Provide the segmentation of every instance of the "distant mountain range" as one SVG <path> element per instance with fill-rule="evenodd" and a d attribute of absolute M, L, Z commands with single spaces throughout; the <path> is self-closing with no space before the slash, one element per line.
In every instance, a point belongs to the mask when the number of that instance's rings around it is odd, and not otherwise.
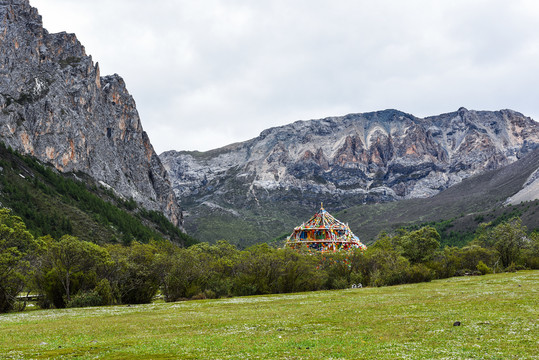
<path fill-rule="evenodd" d="M 324 202 L 326 208 L 338 211 L 362 204 L 382 203 L 408 199 L 429 198 L 471 177 L 512 164 L 539 147 L 539 123 L 513 110 L 489 111 L 472 111 L 462 108 L 455 112 L 421 119 L 397 110 L 389 110 L 298 122 L 264 131 L 255 139 L 206 152 L 164 152 L 160 157 L 172 180 L 173 187 L 187 211 L 185 225 L 188 231 L 202 240 L 213 241 L 222 237 L 242 244 L 268 240 L 281 235 L 303 221 Z M 353 231 L 361 232 L 360 219 L 351 224 Z"/>

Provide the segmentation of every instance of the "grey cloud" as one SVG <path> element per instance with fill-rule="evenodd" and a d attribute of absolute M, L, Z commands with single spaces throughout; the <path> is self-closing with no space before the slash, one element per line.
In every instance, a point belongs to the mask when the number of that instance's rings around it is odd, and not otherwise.
<path fill-rule="evenodd" d="M 123 76 L 137 103 L 143 124 L 157 151 L 193 149 L 206 150 L 253 137 L 266 128 L 298 120 L 391 108 L 396 108 L 422 117 L 455 110 L 460 106 L 476 109 L 512 108 L 538 119 L 539 37 L 535 24 L 539 23 L 539 6 L 534 1 L 428 0 L 332 1 L 327 0 L 295 1 L 178 1 L 156 0 L 150 3 L 138 0 L 95 0 L 91 2 L 75 2 L 64 0 L 30 0 L 43 16 L 45 27 L 53 31 L 75 32 L 95 61 L 99 61 L 103 74 L 116 72 Z"/>

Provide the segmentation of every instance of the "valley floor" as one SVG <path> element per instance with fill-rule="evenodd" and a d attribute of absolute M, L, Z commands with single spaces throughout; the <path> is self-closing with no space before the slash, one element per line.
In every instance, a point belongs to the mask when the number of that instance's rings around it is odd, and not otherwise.
<path fill-rule="evenodd" d="M 539 271 L 520 272 L 470 277 L 459 277 L 427 283 L 388 287 L 249 297 L 129 306 L 33 311 L 0 315 L 0 359 L 35 359 L 58 358 L 93 359 L 395 359 L 539 359 Z M 453 326 L 457 320 L 461 326 Z"/>

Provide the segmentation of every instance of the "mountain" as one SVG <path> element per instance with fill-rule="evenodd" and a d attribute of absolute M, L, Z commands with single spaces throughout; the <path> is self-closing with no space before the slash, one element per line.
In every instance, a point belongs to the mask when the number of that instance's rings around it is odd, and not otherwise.
<path fill-rule="evenodd" d="M 48 235 L 58 239 L 67 234 L 75 236 L 82 240 L 93 242 L 98 244 L 117 243 L 129 244 L 134 240 L 144 243 L 154 240 L 167 240 L 181 246 L 187 246 L 197 242 L 167 220 L 161 212 L 147 210 L 139 207 L 134 200 L 126 200 L 119 197 L 107 187 L 96 185 L 94 180 L 82 173 L 61 173 L 51 166 L 47 165 L 28 155 L 22 155 L 0 143 L 0 207 L 11 209 L 14 215 L 20 216 L 31 233 L 36 237 Z"/>
<path fill-rule="evenodd" d="M 533 172 L 526 180 L 526 181 L 518 193 L 515 194 L 508 198 L 506 202 L 508 204 L 516 205 L 523 202 L 528 201 L 539 200 L 539 168 Z"/>
<path fill-rule="evenodd" d="M 380 203 L 407 199 L 428 198 L 475 175 L 507 166 L 539 147 L 539 123 L 513 110 L 489 111 L 472 111 L 462 108 L 455 112 L 421 119 L 396 110 L 389 110 L 298 122 L 264 131 L 255 139 L 206 152 L 164 152 L 160 157 L 172 180 L 173 187 L 186 210 L 185 228 L 201 240 L 214 241 L 222 237 L 238 243 L 266 241 L 291 231 L 293 227 L 305 220 L 323 201 L 326 208 L 339 211 L 360 204 Z"/>
<path fill-rule="evenodd" d="M 508 203 L 507 198 L 511 199 L 528 187 L 527 184 L 531 176 L 539 172 L 539 147 L 519 160 L 506 166 L 470 177 L 430 198 L 407 199 L 395 202 L 354 206 L 336 214 L 341 220 L 349 222 L 356 228 L 361 229 L 359 236 L 365 239 L 371 240 L 382 231 L 390 231 L 398 228 L 414 225 L 435 224 L 442 233 L 442 238 L 450 238 L 451 242 L 445 241 L 450 245 L 464 245 L 475 230 L 480 222 L 497 222 L 508 219 L 514 216 L 521 216 L 523 223 L 531 231 L 539 229 L 539 201 L 533 196 L 521 197 L 521 202 Z"/>
<path fill-rule="evenodd" d="M 122 77 L 115 75 L 101 77 L 98 64 L 87 53 L 74 34 L 61 33 L 51 34 L 44 30 L 41 17 L 36 9 L 31 7 L 28 0 L 0 0 L 0 139 L 8 146 L 22 153 L 33 156 L 63 172 L 83 172 L 126 200 L 133 199 L 147 209 L 162 211 L 173 224 L 180 225 L 182 216 L 176 197 L 171 187 L 166 171 L 142 127 L 135 102 L 128 92 Z"/>

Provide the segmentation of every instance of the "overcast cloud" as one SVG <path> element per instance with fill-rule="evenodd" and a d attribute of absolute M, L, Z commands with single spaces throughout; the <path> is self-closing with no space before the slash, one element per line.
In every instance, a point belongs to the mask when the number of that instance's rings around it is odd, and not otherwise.
<path fill-rule="evenodd" d="M 75 33 L 95 62 L 99 62 L 102 75 L 117 73 L 123 77 L 136 102 L 142 123 L 158 153 L 168 150 L 207 150 L 255 137 L 264 129 L 297 121 L 393 108 L 422 117 L 453 111 L 462 106 L 477 110 L 514 109 L 539 121 L 539 2 L 532 0 L 376 0 L 282 0 L 261 1 L 235 0 L 85 0 L 29 0 L 33 7 L 37 7 L 49 32 L 65 31 Z"/>

